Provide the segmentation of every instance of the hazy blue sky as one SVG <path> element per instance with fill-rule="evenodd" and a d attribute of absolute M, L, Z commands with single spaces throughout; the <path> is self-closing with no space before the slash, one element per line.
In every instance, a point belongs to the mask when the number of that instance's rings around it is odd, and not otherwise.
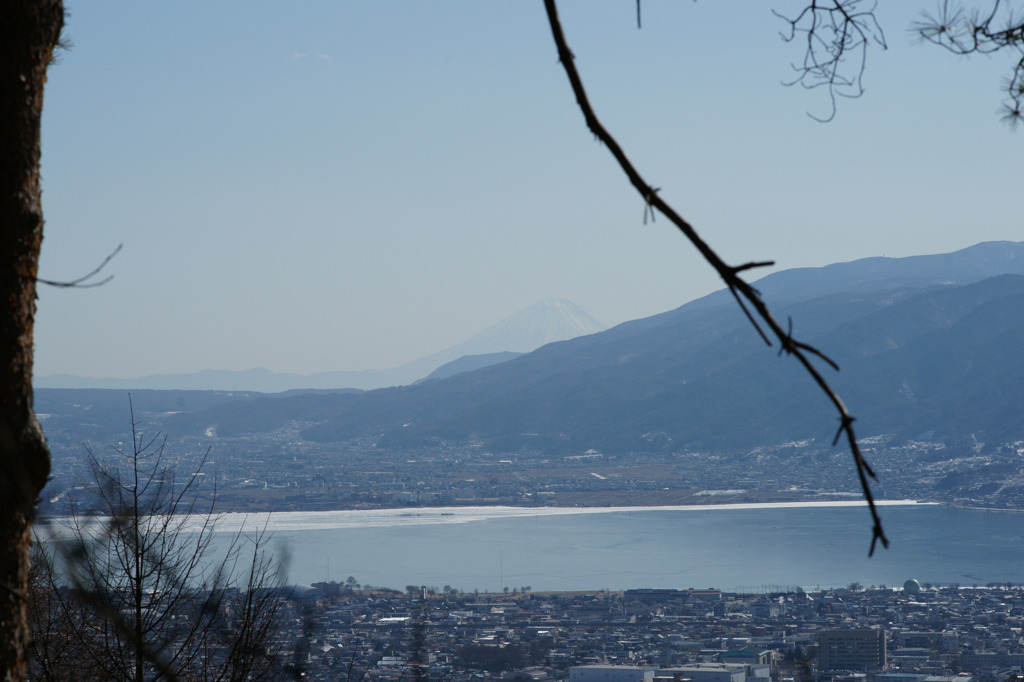
<path fill-rule="evenodd" d="M 40 291 L 35 372 L 128 377 L 154 373 L 261 367 L 294 373 L 392 367 L 456 343 L 543 297 L 569 297 L 607 325 L 662 312 L 721 286 L 667 221 L 643 225 L 643 206 L 605 149 L 587 132 L 557 58 L 540 0 L 493 2 L 178 1 L 161 3 L 69 1 L 72 49 L 52 71 L 46 93 L 43 162 L 46 229 L 41 276 L 70 279 L 92 268 L 120 242 L 125 249 L 108 268 L 116 279 L 100 289 Z M 644 29 L 637 31 L 633 0 L 562 2 L 562 20 L 593 104 L 649 181 L 731 261 L 774 258 L 781 268 L 815 266 L 873 255 L 899 256 L 955 250 L 980 241 L 1024 238 L 1020 211 L 1024 139 L 999 121 L 1000 85 L 1009 70 L 1006 57 L 963 59 L 915 41 L 906 29 L 928 2 L 883 0 L 879 12 L 890 50 L 870 52 L 863 99 L 843 101 L 832 124 L 815 123 L 805 112 L 828 113 L 826 94 L 781 86 L 802 51 L 778 38 L 784 26 L 769 10 L 797 11 L 799 1 L 643 1 Z"/>

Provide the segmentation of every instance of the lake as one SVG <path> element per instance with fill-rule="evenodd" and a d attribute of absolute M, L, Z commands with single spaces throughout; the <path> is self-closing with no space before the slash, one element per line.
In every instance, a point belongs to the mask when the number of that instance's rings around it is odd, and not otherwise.
<path fill-rule="evenodd" d="M 287 559 L 287 580 L 295 585 L 354 577 L 360 583 L 404 589 L 405 585 L 451 586 L 466 590 L 495 591 L 524 585 L 539 590 L 717 587 L 728 590 L 759 590 L 782 586 L 902 585 L 909 577 L 936 584 L 1024 583 L 1024 513 L 961 509 L 938 505 L 885 501 L 880 513 L 892 546 L 869 559 L 870 516 L 863 502 L 646 508 L 541 508 L 469 507 L 259 514 L 224 514 L 219 533 L 268 524 L 274 549 Z"/>

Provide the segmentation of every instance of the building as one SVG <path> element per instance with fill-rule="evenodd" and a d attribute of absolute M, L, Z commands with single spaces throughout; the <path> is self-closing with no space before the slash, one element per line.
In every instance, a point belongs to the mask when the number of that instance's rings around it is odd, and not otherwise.
<path fill-rule="evenodd" d="M 619 665 L 587 665 L 571 667 L 569 671 L 569 682 L 653 682 L 655 669 L 651 667 L 642 667 Z"/>
<path fill-rule="evenodd" d="M 868 630 L 833 630 L 821 632 L 818 637 L 818 670 L 823 671 L 852 671 L 885 670 L 887 666 L 885 631 L 880 629 Z"/>
<path fill-rule="evenodd" d="M 768 666 L 749 666 L 738 664 L 716 663 L 699 663 L 660 669 L 656 672 L 658 677 L 673 676 L 677 679 L 684 679 L 693 682 L 749 682 L 755 676 L 747 674 L 755 667 L 763 670 L 763 682 L 768 682 Z"/>
<path fill-rule="evenodd" d="M 718 658 L 719 662 L 752 665 L 771 666 L 773 659 L 773 651 L 769 649 L 754 649 L 746 646 L 745 648 L 727 651 L 721 653 Z"/>

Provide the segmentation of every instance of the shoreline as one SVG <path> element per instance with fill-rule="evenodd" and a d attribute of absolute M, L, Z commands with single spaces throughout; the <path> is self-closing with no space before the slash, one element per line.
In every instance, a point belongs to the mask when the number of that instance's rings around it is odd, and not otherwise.
<path fill-rule="evenodd" d="M 365 528 L 406 525 L 446 525 L 498 519 L 617 513 L 738 511 L 788 509 L 806 509 L 868 507 L 864 500 L 832 500 L 828 501 L 805 501 L 684 505 L 597 507 L 536 507 L 488 506 L 400 507 L 383 509 L 261 512 L 227 512 L 217 515 L 217 532 L 231 532 L 265 526 L 272 532 L 350 528 Z M 941 503 L 906 499 L 902 500 L 876 500 L 877 507 L 941 506 Z"/>
<path fill-rule="evenodd" d="M 654 512 L 695 512 L 770 511 L 775 510 L 868 507 L 864 500 L 828 500 L 824 501 L 802 501 L 682 505 L 584 507 L 520 507 L 504 505 L 421 507 L 396 507 L 392 508 L 301 511 L 213 512 L 215 534 L 251 533 L 264 529 L 272 534 L 302 531 L 461 524 L 513 518 L 547 517 L 623 513 L 628 514 Z M 904 499 L 900 500 L 876 500 L 877 507 L 950 506 L 937 502 Z M 41 529 L 54 529 L 63 525 L 67 517 L 49 517 L 34 524 Z M 206 522 L 206 515 L 194 515 L 194 521 L 188 523 L 185 532 L 197 532 Z M 90 523 L 103 522 L 105 517 L 91 517 Z"/>

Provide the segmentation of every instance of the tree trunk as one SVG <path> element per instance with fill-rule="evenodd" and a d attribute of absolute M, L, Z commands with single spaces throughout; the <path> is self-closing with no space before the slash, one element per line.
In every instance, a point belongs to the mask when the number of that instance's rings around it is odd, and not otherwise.
<path fill-rule="evenodd" d="M 28 638 L 25 597 L 28 592 L 30 530 L 38 498 L 50 472 L 49 451 L 33 409 L 32 379 L 33 339 L 37 269 L 43 230 L 39 168 L 40 154 L 40 123 L 46 72 L 63 25 L 63 0 L 3 0 L 0 4 L 0 25 L 4 34 L 0 44 L 0 673 L 5 682 L 25 679 Z"/>

